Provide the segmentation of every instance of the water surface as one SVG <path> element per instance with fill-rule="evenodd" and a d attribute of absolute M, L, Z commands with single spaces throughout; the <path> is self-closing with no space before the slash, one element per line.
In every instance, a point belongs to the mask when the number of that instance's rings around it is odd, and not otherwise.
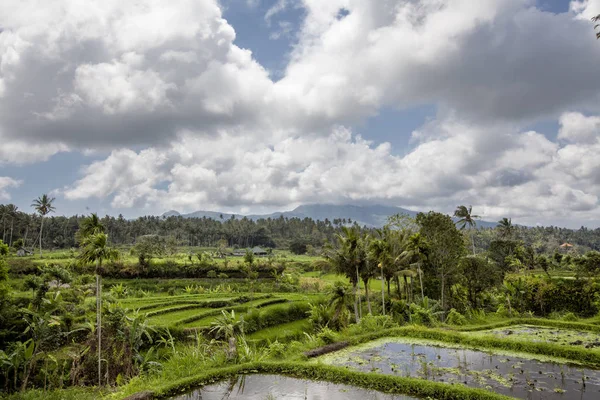
<path fill-rule="evenodd" d="M 513 338 L 521 340 L 528 340 L 534 342 L 542 342 L 551 343 L 589 348 L 593 348 L 600 347 L 600 335 L 592 332 L 567 329 L 562 329 L 529 325 L 518 325 L 488 330 L 466 333 L 474 336 L 481 335 L 492 335 L 500 337 Z"/>
<path fill-rule="evenodd" d="M 417 400 L 417 399 L 401 395 L 392 395 L 351 386 L 326 382 L 313 381 L 272 375 L 253 374 L 255 375 L 241 375 L 219 383 L 203 387 L 187 394 L 172 398 L 174 400 L 221 400 L 225 399 L 232 400 L 278 400 L 283 399 L 296 400 L 394 400 Z"/>
<path fill-rule="evenodd" d="M 507 353 L 495 354 L 470 349 L 446 347 L 441 343 L 427 342 L 393 338 L 386 338 L 364 345 L 339 351 L 319 358 L 319 362 L 342 366 L 365 372 L 374 372 L 427 379 L 433 381 L 451 383 L 486 389 L 521 399 L 542 400 L 600 400 L 600 371 L 583 368 L 575 365 L 526 358 L 521 354 L 513 356 Z"/>

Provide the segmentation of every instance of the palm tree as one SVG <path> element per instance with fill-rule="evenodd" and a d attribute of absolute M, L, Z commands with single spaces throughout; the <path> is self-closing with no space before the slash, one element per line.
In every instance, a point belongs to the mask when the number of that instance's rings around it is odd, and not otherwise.
<path fill-rule="evenodd" d="M 599 14 L 595 16 L 590 19 L 594 22 L 596 22 L 600 21 L 600 14 Z M 597 39 L 600 39 L 600 32 L 597 32 L 596 35 Z M 597 29 L 600 25 L 600 24 L 596 24 L 594 27 L 594 29 Z"/>
<path fill-rule="evenodd" d="M 379 269 L 381 275 L 382 309 L 382 314 L 385 315 L 385 302 L 384 285 L 385 279 L 384 274 L 385 270 L 388 270 L 391 263 L 391 258 L 389 252 L 389 246 L 386 240 L 386 234 L 390 230 L 386 227 L 383 229 L 379 229 L 375 231 L 378 237 L 373 238 L 369 241 L 368 254 L 371 259 L 373 264 L 376 264 Z M 389 283 L 388 285 L 388 296 L 389 294 Z"/>
<path fill-rule="evenodd" d="M 101 307 L 102 303 L 101 296 L 101 268 L 103 262 L 117 259 L 119 255 L 117 251 L 107 246 L 108 236 L 104 233 L 94 233 L 83 238 L 81 242 L 81 252 L 78 258 L 81 265 L 88 265 L 91 263 L 95 263 L 96 285 L 97 328 L 98 342 L 98 383 L 101 387 L 101 316 L 102 312 Z"/>
<path fill-rule="evenodd" d="M 340 325 L 340 319 L 349 305 L 351 298 L 346 286 L 341 282 L 336 282 L 329 290 L 330 299 L 328 305 L 328 306 L 333 308 L 334 311 L 333 320 L 336 324 Z"/>
<path fill-rule="evenodd" d="M 5 209 L 6 214 L 10 217 L 10 233 L 9 246 L 13 247 L 12 246 L 13 231 L 15 218 L 18 216 L 18 207 L 13 204 L 8 204 Z"/>
<path fill-rule="evenodd" d="M 412 262 L 415 256 L 414 252 L 411 248 L 411 231 L 405 229 L 397 231 L 393 231 L 393 235 L 391 236 L 392 244 L 391 248 L 392 252 L 394 269 L 394 276 L 396 283 L 399 297 L 402 298 L 402 294 L 400 290 L 400 282 L 399 277 L 402 276 L 404 281 L 405 295 L 407 301 L 411 301 L 411 296 L 408 287 L 408 282 L 407 278 L 411 277 L 411 290 L 413 280 L 417 273 L 411 270 Z"/>
<path fill-rule="evenodd" d="M 350 228 L 345 226 L 341 226 L 341 233 L 336 234 L 336 247 L 329 244 L 325 247 L 324 256 L 327 261 L 337 272 L 346 276 L 350 281 L 353 287 L 355 298 L 354 309 L 356 323 L 360 321 L 358 307 L 360 272 L 358 272 L 366 267 L 366 254 L 360 232 L 354 227 Z"/>
<path fill-rule="evenodd" d="M 504 217 L 502 220 L 498 221 L 498 225 L 497 228 L 498 228 L 500 237 L 504 239 L 508 239 L 512 238 L 514 227 L 512 223 L 511 219 Z"/>
<path fill-rule="evenodd" d="M 42 257 L 43 226 L 44 216 L 50 213 L 56 211 L 52 204 L 56 198 L 50 198 L 47 194 L 43 194 L 43 195 L 36 199 L 34 199 L 31 205 L 37 211 L 41 218 L 40 235 L 40 257 Z"/>
<path fill-rule="evenodd" d="M 423 263 L 426 258 L 427 249 L 427 245 L 424 239 L 420 233 L 414 233 L 409 239 L 408 250 L 412 252 L 414 259 L 412 265 L 417 267 L 417 273 L 419 277 L 421 293 L 421 298 L 424 299 L 424 292 L 422 276 L 422 271 L 421 267 Z"/>
<path fill-rule="evenodd" d="M 368 253 L 370 248 L 370 241 L 373 239 L 368 235 L 367 235 L 361 239 L 361 244 L 363 247 L 362 253 L 363 252 L 365 258 L 364 267 L 360 271 L 360 277 L 363 282 L 365 290 L 365 296 L 367 301 L 367 305 L 369 314 L 372 314 L 372 309 L 370 299 L 369 287 L 369 283 L 370 279 L 374 278 L 378 272 L 378 262 L 371 262 L 370 258 Z"/>
<path fill-rule="evenodd" d="M 79 229 L 76 233 L 76 240 L 79 244 L 86 237 L 94 234 L 101 233 L 105 233 L 105 228 L 100 219 L 96 213 L 92 213 L 90 216 L 83 219 L 80 224 Z"/>
<path fill-rule="evenodd" d="M 8 213 L 7 210 L 7 206 L 0 204 L 0 217 L 2 220 L 3 226 L 3 230 L 2 241 L 5 242 L 6 242 L 6 221 Z"/>
<path fill-rule="evenodd" d="M 459 205 L 456 209 L 454 213 L 454 217 L 460 218 L 456 223 L 461 231 L 468 225 L 470 231 L 472 229 L 476 226 L 475 220 L 481 218 L 477 215 L 472 215 L 472 206 L 467 207 L 463 205 Z M 475 250 L 474 239 L 471 231 L 471 238 L 473 250 L 473 254 L 475 255 Z"/>

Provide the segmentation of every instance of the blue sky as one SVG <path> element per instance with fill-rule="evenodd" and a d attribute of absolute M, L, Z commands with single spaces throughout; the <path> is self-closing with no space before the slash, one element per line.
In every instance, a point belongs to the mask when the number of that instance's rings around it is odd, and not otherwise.
<path fill-rule="evenodd" d="M 470 203 L 490 220 L 504 215 L 527 224 L 600 225 L 598 206 L 600 166 L 589 160 L 597 142 L 599 89 L 589 84 L 600 56 L 588 18 L 600 7 L 598 0 L 568 1 L 484 0 L 474 8 L 456 0 L 441 8 L 426 0 L 417 8 L 402 0 L 378 4 L 357 0 L 336 0 L 331 2 L 268 0 L 217 0 L 156 2 L 151 9 L 110 1 L 94 15 L 65 0 L 66 7 L 36 7 L 40 19 L 29 19 L 30 12 L 16 0 L 0 5 L 0 26 L 6 39 L 0 42 L 0 108 L 0 138 L 4 144 L 0 154 L 0 201 L 11 202 L 26 210 L 34 197 L 47 192 L 55 196 L 58 214 L 97 212 L 133 217 L 175 208 L 183 212 L 204 209 L 240 212 L 269 212 L 314 202 L 391 204 L 416 209 L 451 210 L 457 203 Z M 411 26 L 413 19 L 424 21 L 422 26 Z M 99 23 L 100 14 L 113 25 Z"/>

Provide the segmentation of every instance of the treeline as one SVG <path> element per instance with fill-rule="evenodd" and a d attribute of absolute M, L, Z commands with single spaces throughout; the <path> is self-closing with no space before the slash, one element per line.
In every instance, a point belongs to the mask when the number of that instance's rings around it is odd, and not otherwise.
<path fill-rule="evenodd" d="M 134 244 L 139 236 L 156 235 L 175 238 L 178 245 L 185 246 L 217 247 L 221 240 L 225 240 L 228 247 L 248 247 L 259 246 L 275 248 L 298 248 L 302 253 L 307 245 L 321 247 L 339 233 L 342 226 L 357 225 L 350 220 L 339 219 L 318 221 L 312 219 L 286 218 L 251 220 L 247 218 L 236 219 L 184 218 L 180 216 L 161 217 L 157 216 L 146 216 L 131 220 L 119 217 L 107 216 L 101 218 L 101 222 L 105 227 L 111 243 L 118 246 Z M 590 250 L 600 251 L 600 228 L 590 229 L 583 227 L 576 230 L 551 226 L 547 227 L 527 227 L 512 224 L 509 228 L 511 237 L 519 240 L 537 254 L 551 254 L 558 250 L 560 245 L 567 243 L 572 245 L 571 252 L 582 254 Z M 41 221 L 40 215 L 25 213 L 10 204 L 0 205 L 0 239 L 12 247 L 15 242 L 28 248 L 39 247 L 39 236 Z M 75 235 L 85 215 L 76 215 L 68 217 L 47 215 L 44 219 L 42 243 L 44 249 L 65 249 L 77 247 Z M 483 251 L 488 250 L 495 239 L 499 228 L 480 228 L 474 231 L 473 240 L 476 248 Z M 362 227 L 362 231 L 373 231 Z"/>
<path fill-rule="evenodd" d="M 100 219 L 113 245 L 133 245 L 138 237 L 146 235 L 156 235 L 175 238 L 179 246 L 216 247 L 221 240 L 225 240 L 228 247 L 246 247 L 261 246 L 274 248 L 283 247 L 288 248 L 294 241 L 309 245 L 319 247 L 333 236 L 346 221 L 342 220 L 328 221 L 317 221 L 310 219 L 289 218 L 263 219 L 254 221 L 247 218 L 235 219 L 184 218 L 179 216 L 160 217 L 156 216 L 146 216 L 131 220 L 119 217 L 106 216 Z M 11 212 L 11 205 L 0 205 L 0 219 L 1 239 L 12 247 L 14 242 L 23 243 L 26 248 L 39 247 L 40 216 L 19 211 Z M 44 218 L 42 244 L 45 249 L 61 249 L 77 247 L 75 235 L 85 215 L 68 216 L 48 216 Z"/>
<path fill-rule="evenodd" d="M 600 228 L 592 229 L 584 227 L 575 230 L 571 229 L 552 226 L 544 227 L 529 227 L 514 225 L 512 228 L 512 236 L 521 240 L 527 245 L 532 247 L 536 253 L 552 253 L 566 243 L 573 245 L 573 248 L 569 247 L 571 251 L 581 254 L 591 250 L 600 251 Z M 484 228 L 476 230 L 475 239 L 475 243 L 478 248 L 483 249 L 488 249 L 491 242 L 496 238 L 498 228 Z"/>

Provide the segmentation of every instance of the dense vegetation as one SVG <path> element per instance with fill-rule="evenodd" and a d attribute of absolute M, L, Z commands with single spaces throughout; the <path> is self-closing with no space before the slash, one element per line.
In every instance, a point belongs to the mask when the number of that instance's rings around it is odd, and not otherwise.
<path fill-rule="evenodd" d="M 251 220 L 246 218 L 219 220 L 204 218 L 185 218 L 178 216 L 163 217 L 149 216 L 129 220 L 120 215 L 119 217 L 106 216 L 100 219 L 113 245 L 133 245 L 140 236 L 155 235 L 170 238 L 177 246 L 207 247 L 218 247 L 221 240 L 226 247 L 246 247 L 261 246 L 275 248 L 288 248 L 299 253 L 304 253 L 312 247 L 320 247 L 332 239 L 342 226 L 358 226 L 352 220 L 340 219 L 317 221 L 310 219 L 286 218 Z M 77 215 L 68 217 L 45 214 L 29 214 L 11 204 L 0 205 L 1 239 L 10 246 L 25 245 L 28 249 L 39 245 L 40 222 L 44 220 L 42 243 L 44 248 L 65 249 L 77 247 L 76 233 L 85 216 Z M 536 253 L 551 253 L 558 249 L 560 245 L 566 242 L 575 246 L 574 252 L 582 253 L 591 250 L 600 250 L 600 228 L 590 229 L 583 227 L 576 230 L 557 227 L 530 227 L 511 225 L 511 233 L 533 249 Z M 474 244 L 478 250 L 487 250 L 497 235 L 498 229 L 480 228 L 474 232 Z"/>
<path fill-rule="evenodd" d="M 458 207 L 454 218 L 437 212 L 421 213 L 414 219 L 395 215 L 382 229 L 366 229 L 340 221 L 278 220 L 249 221 L 166 218 L 143 218 L 135 221 L 96 217 L 47 217 L 53 211 L 52 199 L 42 195 L 34 204 L 38 217 L 14 213 L 4 218 L 6 243 L 0 240 L 0 387 L 3 393 L 27 397 L 93 398 L 101 392 L 117 398 L 148 389 L 156 395 L 178 392 L 183 387 L 244 371 L 271 371 L 301 377 L 322 377 L 335 382 L 345 381 L 366 387 L 420 395 L 441 395 L 447 398 L 502 398 L 479 390 L 405 378 L 381 377 L 367 378 L 360 373 L 307 364 L 305 351 L 312 349 L 316 355 L 328 351 L 323 345 L 336 344 L 330 350 L 387 335 L 435 340 L 456 345 L 517 351 L 571 360 L 600 367 L 600 352 L 579 347 L 470 335 L 471 331 L 526 324 L 600 333 L 597 316 L 600 310 L 600 253 L 586 250 L 592 242 L 571 247 L 555 245 L 563 240 L 593 239 L 596 231 L 515 227 L 504 218 L 495 229 L 478 230 L 470 207 Z M 41 234 L 43 239 L 37 255 L 16 256 L 25 238 Z M 243 256 L 231 256 L 235 246 L 258 244 L 278 246 L 262 256 L 246 251 Z M 54 237 L 60 231 L 60 243 L 74 247 L 64 251 Z M 192 236 L 186 230 L 199 227 Z M 193 247 L 192 243 L 213 246 Z"/>

